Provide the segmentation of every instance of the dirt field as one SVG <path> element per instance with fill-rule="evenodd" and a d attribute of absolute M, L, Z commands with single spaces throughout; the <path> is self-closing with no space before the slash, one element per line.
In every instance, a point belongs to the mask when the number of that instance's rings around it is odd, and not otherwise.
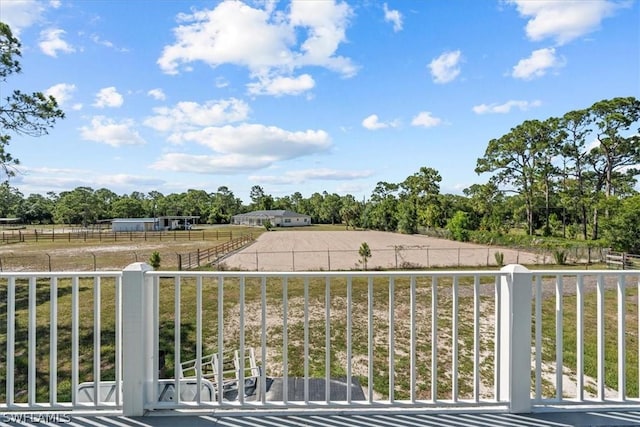
<path fill-rule="evenodd" d="M 545 262 L 538 255 L 509 249 L 458 242 L 418 235 L 406 235 L 395 233 L 372 231 L 299 231 L 279 230 L 262 234 L 253 244 L 237 253 L 230 256 L 223 261 L 228 268 L 255 271 L 351 270 L 364 268 L 357 250 L 364 241 L 371 247 L 372 256 L 367 263 L 367 269 L 386 268 L 414 268 L 476 266 L 496 266 L 495 253 L 501 251 L 504 255 L 504 264 L 514 263 L 533 264 Z"/>

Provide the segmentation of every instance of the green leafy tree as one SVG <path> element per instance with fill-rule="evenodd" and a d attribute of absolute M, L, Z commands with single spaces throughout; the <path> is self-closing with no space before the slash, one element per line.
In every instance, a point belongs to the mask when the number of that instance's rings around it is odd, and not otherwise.
<path fill-rule="evenodd" d="M 599 101 L 590 108 L 594 123 L 597 127 L 597 137 L 598 145 L 590 151 L 589 162 L 593 168 L 595 188 L 596 192 L 604 192 L 603 196 L 598 199 L 593 210 L 593 240 L 598 239 L 599 213 L 600 209 L 604 208 L 606 217 L 608 213 L 606 207 L 608 198 L 617 193 L 628 192 L 634 176 L 640 173 L 638 166 L 640 162 L 640 137 L 638 128 L 632 129 L 632 126 L 640 120 L 640 101 L 632 97 Z M 631 136 L 623 136 L 629 129 L 633 131 Z"/>
<path fill-rule="evenodd" d="M 588 211 L 593 196 L 588 183 L 588 151 L 586 147 L 586 139 L 591 132 L 592 117 L 588 109 L 567 112 L 560 120 L 559 127 L 564 136 L 560 150 L 563 160 L 563 178 L 560 195 L 563 209 L 563 222 L 566 211 L 575 211 L 580 221 L 583 239 L 587 240 Z"/>
<path fill-rule="evenodd" d="M 606 224 L 605 229 L 605 234 L 612 247 L 616 250 L 636 254 L 640 254 L 640 193 L 623 201 L 617 211 Z"/>
<path fill-rule="evenodd" d="M 23 223 L 38 223 L 40 224 L 51 223 L 53 219 L 53 213 L 55 206 L 53 201 L 39 194 L 30 194 L 20 205 L 20 209 L 18 215 Z"/>
<path fill-rule="evenodd" d="M 211 207 L 209 217 L 209 223 L 215 224 L 226 223 L 230 223 L 232 216 L 240 212 L 242 205 L 241 200 L 235 197 L 232 191 L 231 191 L 225 186 L 219 186 L 217 192 L 212 195 Z"/>
<path fill-rule="evenodd" d="M 322 223 L 330 223 L 333 225 L 341 221 L 341 217 L 340 213 L 342 206 L 341 199 L 339 195 L 334 193 L 330 194 L 325 191 L 323 194 L 323 201 L 320 208 L 321 218 Z"/>
<path fill-rule="evenodd" d="M 395 231 L 397 228 L 397 210 L 398 200 L 396 196 L 398 189 L 398 185 L 393 183 L 382 182 L 378 182 L 372 194 L 364 213 L 364 217 L 365 227 L 383 231 Z"/>
<path fill-rule="evenodd" d="M 144 201 L 137 197 L 127 196 L 123 196 L 114 201 L 111 206 L 111 210 L 113 217 L 118 218 L 141 218 L 145 216 Z"/>
<path fill-rule="evenodd" d="M 367 263 L 369 258 L 371 258 L 372 254 L 371 250 L 367 242 L 363 242 L 360 247 L 359 250 L 359 254 L 361 258 L 364 269 L 367 270 Z"/>
<path fill-rule="evenodd" d="M 542 166 L 548 162 L 539 162 L 541 158 L 545 159 L 549 157 L 550 143 L 554 129 L 548 123 L 535 120 L 528 120 L 517 126 L 504 136 L 490 141 L 483 157 L 478 159 L 476 170 L 478 174 L 489 172 L 494 174 L 491 178 L 491 182 L 504 185 L 512 191 L 522 196 L 525 204 L 527 230 L 530 235 L 534 235 L 534 210 L 536 198 L 536 186 Z"/>
<path fill-rule="evenodd" d="M 504 209 L 500 208 L 504 206 L 504 196 L 495 183 L 490 182 L 486 184 L 474 184 L 462 192 L 468 197 L 470 205 L 474 213 L 480 220 L 479 228 L 489 231 L 502 231 L 505 220 Z"/>
<path fill-rule="evenodd" d="M 362 204 L 357 201 L 352 195 L 348 194 L 348 195 L 342 197 L 341 200 L 340 216 L 345 225 L 346 229 L 348 230 L 350 225 L 354 230 L 355 227 L 360 225 L 360 218 L 362 211 Z"/>
<path fill-rule="evenodd" d="M 61 192 L 55 208 L 54 217 L 57 223 L 76 224 L 80 224 L 85 227 L 89 224 L 93 223 L 98 219 L 99 209 L 99 205 L 96 201 L 95 191 L 89 187 L 78 187 L 70 192 Z"/>
<path fill-rule="evenodd" d="M 446 229 L 451 233 L 454 240 L 466 242 L 465 241 L 469 241 L 470 222 L 467 212 L 459 211 L 454 214 L 454 216 L 448 221 Z"/>
<path fill-rule="evenodd" d="M 12 217 L 17 216 L 23 199 L 23 195 L 16 188 L 10 187 L 9 183 L 5 181 L 6 182 L 0 183 L 0 217 Z"/>
<path fill-rule="evenodd" d="M 403 206 L 400 210 L 399 227 L 400 231 L 413 234 L 417 232 L 418 225 L 428 225 L 423 221 L 419 221 L 419 218 L 424 218 L 426 209 L 430 204 L 437 203 L 437 196 L 439 195 L 441 178 L 439 172 L 432 168 L 426 167 L 421 167 L 419 171 L 407 177 L 399 186 L 401 190 L 400 197 Z M 406 203 L 413 204 L 412 208 L 406 205 Z"/>
<path fill-rule="evenodd" d="M 263 188 L 258 185 L 253 185 L 250 191 L 250 198 L 252 202 L 251 207 L 252 210 L 269 210 L 273 209 L 274 204 L 274 200 L 272 196 L 265 193 Z"/>
<path fill-rule="evenodd" d="M 64 119 L 64 113 L 59 107 L 54 97 L 45 95 L 41 92 L 25 93 L 17 89 L 8 94 L 3 88 L 8 77 L 13 74 L 21 73 L 21 66 L 18 59 L 21 55 L 21 43 L 12 33 L 11 28 L 6 24 L 0 21 L 0 92 L 3 98 L 0 102 L 0 173 L 9 178 L 15 175 L 15 166 L 19 165 L 19 160 L 13 157 L 7 150 L 11 138 L 10 133 L 33 136 L 40 136 L 48 133 L 48 129 L 54 126 L 57 119 Z"/>

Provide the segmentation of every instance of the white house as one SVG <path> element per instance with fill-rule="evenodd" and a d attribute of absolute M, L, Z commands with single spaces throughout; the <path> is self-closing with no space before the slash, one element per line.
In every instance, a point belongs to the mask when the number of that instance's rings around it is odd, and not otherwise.
<path fill-rule="evenodd" d="M 311 217 L 308 215 L 301 214 L 288 210 L 261 210 L 242 214 L 234 215 L 232 218 L 231 223 L 237 225 L 259 226 L 263 226 L 265 221 L 269 221 L 274 227 L 284 227 L 307 226 L 311 225 Z"/>

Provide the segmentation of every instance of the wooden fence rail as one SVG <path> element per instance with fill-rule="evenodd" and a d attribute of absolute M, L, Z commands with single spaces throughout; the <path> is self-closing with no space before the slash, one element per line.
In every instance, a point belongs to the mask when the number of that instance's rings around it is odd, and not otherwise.
<path fill-rule="evenodd" d="M 178 260 L 178 270 L 187 270 L 199 267 L 204 263 L 211 265 L 227 254 L 243 247 L 254 241 L 254 237 L 250 234 L 233 239 L 214 247 L 202 250 L 198 249 L 196 252 L 192 252 L 181 254 L 177 254 Z"/>
<path fill-rule="evenodd" d="M 214 240 L 226 239 L 233 240 L 234 236 L 233 231 L 191 230 L 158 231 L 120 232 L 92 230 L 87 230 L 64 232 L 29 230 L 14 230 L 0 232 L 0 244 L 10 243 L 33 242 L 76 242 L 80 241 L 107 242 L 142 241 L 210 240 Z M 242 233 L 236 232 L 236 237 Z"/>
<path fill-rule="evenodd" d="M 640 269 L 640 255 L 624 253 L 625 252 L 608 252 L 605 256 L 606 263 L 609 268 L 624 269 Z"/>

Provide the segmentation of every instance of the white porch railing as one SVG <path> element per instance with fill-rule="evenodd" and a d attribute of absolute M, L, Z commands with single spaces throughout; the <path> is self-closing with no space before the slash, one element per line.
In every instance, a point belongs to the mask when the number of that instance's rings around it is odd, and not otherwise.
<path fill-rule="evenodd" d="M 0 273 L 0 329 L 0 382 L 0 411 L 69 410 L 122 410 L 126 416 L 167 409 L 335 409 L 436 408 L 440 410 L 485 407 L 519 413 L 576 405 L 593 408 L 639 405 L 640 361 L 638 302 L 640 271 L 530 270 L 514 264 L 497 271 L 287 272 L 156 272 L 144 263 L 134 263 L 121 272 L 53 273 Z"/>

